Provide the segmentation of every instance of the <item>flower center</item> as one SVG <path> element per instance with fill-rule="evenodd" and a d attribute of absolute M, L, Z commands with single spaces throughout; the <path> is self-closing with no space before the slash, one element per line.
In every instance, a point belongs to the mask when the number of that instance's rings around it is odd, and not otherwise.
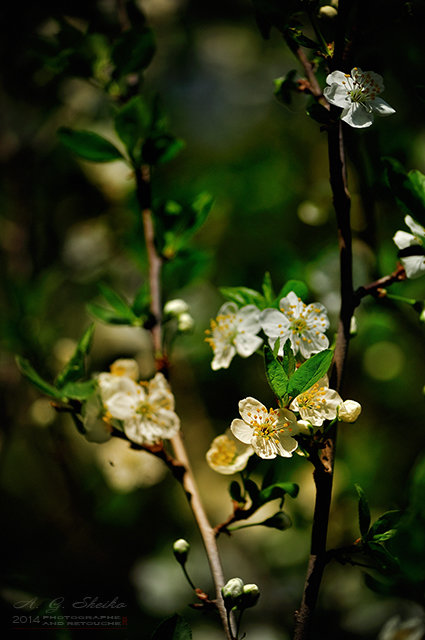
<path fill-rule="evenodd" d="M 237 456 L 236 444 L 228 438 L 225 437 L 219 440 L 221 441 L 216 443 L 214 450 L 211 455 L 211 462 L 218 466 L 230 466 L 235 460 Z"/>
<path fill-rule="evenodd" d="M 248 413 L 249 423 L 254 429 L 253 437 L 260 437 L 267 440 L 271 439 L 277 439 L 279 434 L 285 431 L 285 429 L 289 426 L 289 422 L 285 422 L 282 426 L 276 428 L 277 418 L 275 414 L 279 411 L 271 408 L 269 413 L 265 407 L 257 409 L 254 415 Z"/>
<path fill-rule="evenodd" d="M 347 80 L 343 82 L 347 90 L 347 94 L 352 102 L 361 104 L 367 109 L 367 102 L 373 101 L 381 91 L 379 84 L 378 84 L 369 73 L 359 74 L 355 68 L 353 75 L 345 74 Z"/>
<path fill-rule="evenodd" d="M 306 320 L 302 317 L 298 318 L 292 322 L 291 326 L 293 331 L 297 333 L 301 333 L 307 328 L 307 324 Z"/>
<path fill-rule="evenodd" d="M 147 419 L 151 418 L 153 415 L 153 413 L 151 405 L 147 402 L 143 402 L 136 408 L 136 413 Z"/>
<path fill-rule="evenodd" d="M 304 392 L 298 396 L 298 404 L 299 408 L 320 409 L 324 405 L 326 401 L 324 397 L 326 394 L 326 387 L 319 387 L 319 383 L 315 383 L 310 389 Z"/>
<path fill-rule="evenodd" d="M 204 340 L 213 348 L 215 348 L 217 342 L 226 342 L 231 343 L 236 337 L 238 332 L 235 324 L 236 318 L 236 314 L 221 314 L 214 320 L 210 320 L 210 327 L 212 327 L 204 332 L 208 335 Z"/>

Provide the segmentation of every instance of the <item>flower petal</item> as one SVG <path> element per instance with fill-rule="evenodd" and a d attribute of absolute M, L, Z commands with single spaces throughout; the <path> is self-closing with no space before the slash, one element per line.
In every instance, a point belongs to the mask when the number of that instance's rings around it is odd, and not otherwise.
<path fill-rule="evenodd" d="M 361 104 L 357 103 L 353 103 L 348 109 L 344 109 L 341 116 L 341 120 L 345 122 L 349 125 L 355 128 L 363 128 L 371 126 L 373 122 L 373 113 L 367 112 L 365 108 Z"/>
<path fill-rule="evenodd" d="M 230 428 L 234 436 L 242 442 L 246 444 L 251 444 L 253 433 L 253 429 L 246 423 L 242 420 L 238 419 L 234 419 L 231 424 Z"/>
<path fill-rule="evenodd" d="M 285 332 L 289 330 L 290 323 L 286 316 L 279 310 L 269 308 L 271 309 L 266 309 L 261 313 L 260 320 L 261 326 L 266 335 L 274 340 L 280 336 L 282 331 Z"/>
<path fill-rule="evenodd" d="M 393 237 L 393 241 L 399 249 L 403 249 L 418 244 L 418 240 L 415 236 L 410 233 L 400 230 L 395 233 Z"/>
<path fill-rule="evenodd" d="M 350 96 L 347 93 L 347 88 L 343 85 L 337 84 L 333 84 L 329 87 L 325 87 L 323 93 L 326 98 L 330 103 L 339 107 L 344 108 L 348 106 L 351 102 Z"/>
<path fill-rule="evenodd" d="M 286 457 L 292 457 L 292 452 L 296 450 L 298 446 L 298 443 L 293 437 L 285 435 L 281 435 L 275 443 L 277 452 L 279 456 Z"/>
<path fill-rule="evenodd" d="M 278 454 L 276 447 L 274 444 L 273 440 L 267 440 L 263 437 L 256 437 L 252 439 L 252 445 L 256 454 L 260 457 L 264 459 L 271 459 L 275 458 Z"/>
<path fill-rule="evenodd" d="M 394 114 L 396 111 L 385 101 L 381 97 L 377 97 L 370 101 L 369 104 L 374 112 L 379 114 L 381 116 L 388 116 Z"/>
<path fill-rule="evenodd" d="M 265 406 L 259 401 L 252 397 L 247 397 L 239 402 L 239 411 L 242 418 L 248 425 L 257 424 L 263 424 L 264 418 L 268 418 L 268 412 Z"/>
<path fill-rule="evenodd" d="M 228 368 L 232 359 L 236 353 L 236 349 L 234 345 L 228 344 L 223 345 L 218 345 L 221 347 L 216 350 L 211 366 L 212 370 L 217 370 L 221 368 Z"/>
<path fill-rule="evenodd" d="M 245 334 L 238 334 L 234 340 L 235 347 L 238 354 L 243 357 L 249 357 L 262 345 L 263 341 L 261 337 L 251 334 L 247 333 Z"/>
<path fill-rule="evenodd" d="M 410 215 L 406 215 L 405 219 L 405 223 L 410 229 L 415 236 L 424 237 L 425 237 L 425 228 L 414 220 Z"/>
<path fill-rule="evenodd" d="M 243 307 L 237 312 L 236 317 L 238 323 L 237 326 L 238 331 L 242 330 L 246 332 L 253 333 L 257 333 L 261 328 L 260 322 L 259 320 L 261 311 L 254 305 L 247 305 Z"/>
<path fill-rule="evenodd" d="M 329 74 L 326 79 L 326 84 L 331 85 L 335 83 L 339 84 L 346 81 L 346 75 L 344 72 L 336 70 Z"/>
<path fill-rule="evenodd" d="M 425 258 L 422 254 L 418 256 L 410 256 L 400 259 L 402 264 L 405 269 L 407 277 L 413 279 L 417 278 L 421 276 L 425 273 Z"/>

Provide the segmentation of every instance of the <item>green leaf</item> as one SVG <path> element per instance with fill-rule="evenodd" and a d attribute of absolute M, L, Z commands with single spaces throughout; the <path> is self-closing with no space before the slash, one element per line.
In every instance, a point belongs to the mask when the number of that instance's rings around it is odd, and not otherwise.
<path fill-rule="evenodd" d="M 272 306 L 275 296 L 272 282 L 270 273 L 266 272 L 263 279 L 262 288 L 263 293 L 264 297 L 264 301 L 266 306 Z"/>
<path fill-rule="evenodd" d="M 308 296 L 309 292 L 307 287 L 305 283 L 301 281 L 295 280 L 289 280 L 283 287 L 279 293 L 277 297 L 277 302 L 279 302 L 281 298 L 285 297 L 292 291 L 300 298 L 304 301 Z"/>
<path fill-rule="evenodd" d="M 373 524 L 370 528 L 368 535 L 368 539 L 373 539 L 377 541 L 379 536 L 386 535 L 390 532 L 392 534 L 388 537 L 393 537 L 395 531 L 396 531 L 394 527 L 399 523 L 402 513 L 400 510 L 393 510 L 385 513 L 377 520 Z M 382 541 L 389 538 L 382 538 L 382 536 L 379 540 Z"/>
<path fill-rule="evenodd" d="M 292 349 L 290 340 L 288 338 L 284 345 L 284 352 L 282 364 L 285 372 L 288 378 L 288 379 L 292 376 L 295 371 L 296 367 L 296 361 L 294 353 Z"/>
<path fill-rule="evenodd" d="M 57 387 L 62 388 L 67 382 L 73 382 L 85 376 L 85 357 L 88 353 L 92 342 L 94 331 L 94 324 L 91 324 L 85 332 L 78 343 L 74 352 L 71 358 L 67 364 L 57 377 L 56 381 Z"/>
<path fill-rule="evenodd" d="M 147 137 L 142 147 L 142 157 L 144 162 L 150 165 L 164 164 L 172 159 L 183 149 L 185 145 L 184 141 L 166 133 L 155 133 Z"/>
<path fill-rule="evenodd" d="M 205 222 L 214 202 L 214 198 L 207 192 L 201 192 L 195 199 L 192 203 L 191 207 L 195 212 L 195 220 L 190 229 L 191 233 L 195 233 Z"/>
<path fill-rule="evenodd" d="M 293 27 L 288 27 L 285 31 L 285 35 L 298 45 L 308 48 L 316 50 L 320 50 L 320 45 L 303 34 L 301 30 L 297 28 Z"/>
<path fill-rule="evenodd" d="M 143 100 L 140 96 L 135 96 L 119 110 L 115 117 L 115 127 L 117 134 L 126 147 L 130 156 L 134 158 L 135 149 L 146 134 L 149 126 L 151 117 L 148 108 Z"/>
<path fill-rule="evenodd" d="M 99 284 L 99 289 L 106 301 L 107 301 L 118 316 L 129 321 L 130 324 L 138 320 L 128 303 L 118 294 L 108 286 L 102 283 Z"/>
<path fill-rule="evenodd" d="M 173 616 L 166 619 L 161 623 L 152 636 L 151 640 L 192 640 L 192 633 L 190 627 L 183 617 L 175 613 Z"/>
<path fill-rule="evenodd" d="M 58 136 L 61 142 L 69 149 L 84 159 L 93 162 L 110 162 L 124 159 L 122 153 L 110 142 L 101 136 L 93 132 L 81 130 L 77 131 L 66 127 L 61 127 L 58 131 Z"/>
<path fill-rule="evenodd" d="M 288 383 L 287 392 L 291 397 L 296 397 L 310 388 L 327 373 L 331 364 L 333 356 L 333 351 L 330 349 L 326 349 L 312 356 L 297 369 L 295 370 Z"/>
<path fill-rule="evenodd" d="M 139 26 L 125 32 L 116 42 L 113 47 L 111 55 L 112 60 L 116 68 L 114 72 L 114 77 L 119 78 L 126 75 L 143 71 L 150 63 L 155 53 L 156 48 L 154 35 L 151 29 L 145 26 L 139 27 Z"/>
<path fill-rule="evenodd" d="M 400 568 L 397 559 L 382 545 L 376 542 L 371 541 L 364 544 L 364 549 L 369 556 L 376 564 L 379 571 L 384 574 L 390 575 L 398 572 Z"/>
<path fill-rule="evenodd" d="M 278 482 L 261 490 L 259 497 L 260 504 L 264 504 L 275 499 L 280 499 L 280 504 L 279 508 L 281 508 L 284 502 L 284 498 L 287 493 L 294 498 L 298 495 L 299 490 L 299 486 L 297 484 L 288 482 Z"/>
<path fill-rule="evenodd" d="M 96 388 L 96 382 L 93 380 L 87 380 L 89 381 L 77 382 L 68 382 L 61 388 L 61 392 L 66 398 L 78 400 L 84 400 L 91 396 L 94 392 Z"/>
<path fill-rule="evenodd" d="M 274 80 L 274 95 L 279 102 L 287 106 L 291 104 L 292 98 L 292 93 L 298 89 L 298 84 L 294 81 L 297 71 L 295 70 L 290 70 L 285 77 L 281 77 Z"/>
<path fill-rule="evenodd" d="M 16 361 L 18 368 L 22 375 L 26 377 L 34 386 L 47 395 L 57 400 L 62 401 L 63 399 L 63 393 L 58 389 L 44 380 L 34 369 L 27 359 L 23 358 L 20 356 L 16 356 Z"/>
<path fill-rule="evenodd" d="M 360 485 L 356 484 L 355 485 L 356 490 L 359 497 L 358 507 L 358 511 L 359 527 L 362 538 L 366 539 L 369 529 L 370 525 L 370 511 L 367 499 L 363 490 Z"/>
<path fill-rule="evenodd" d="M 88 313 L 96 319 L 106 324 L 121 325 L 128 325 L 134 324 L 127 319 L 117 315 L 114 311 L 103 307 L 94 303 L 88 303 L 86 306 Z"/>
<path fill-rule="evenodd" d="M 286 394 L 288 385 L 288 377 L 281 363 L 277 359 L 268 345 L 264 345 L 263 349 L 265 362 L 266 373 L 267 379 L 272 390 L 277 397 L 281 398 Z"/>
<path fill-rule="evenodd" d="M 391 190 L 404 213 L 410 214 L 420 222 L 425 221 L 425 177 L 420 171 L 414 170 L 407 173 L 404 169 L 400 162 L 392 158 L 387 157 L 383 159 L 387 180 Z"/>
<path fill-rule="evenodd" d="M 234 481 L 233 480 L 229 486 L 229 493 L 232 499 L 237 502 L 239 503 L 243 501 L 241 488 L 238 482 Z"/>
<path fill-rule="evenodd" d="M 139 317 L 143 315 L 143 316 L 147 316 L 149 312 L 150 302 L 150 296 L 148 288 L 146 284 L 141 286 L 136 295 L 131 306 L 132 311 Z"/>
<path fill-rule="evenodd" d="M 231 301 L 235 302 L 241 307 L 245 306 L 249 304 L 253 304 L 259 308 L 263 310 L 265 303 L 263 296 L 258 292 L 249 288 L 245 287 L 225 287 L 219 289 L 220 293 L 226 298 Z"/>

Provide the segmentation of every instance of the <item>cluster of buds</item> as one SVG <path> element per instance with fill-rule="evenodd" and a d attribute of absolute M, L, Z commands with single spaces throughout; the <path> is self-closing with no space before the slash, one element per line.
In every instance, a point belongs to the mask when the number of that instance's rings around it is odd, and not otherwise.
<path fill-rule="evenodd" d="M 167 320 L 174 318 L 177 320 L 177 328 L 179 332 L 184 333 L 192 330 L 194 326 L 194 320 L 190 313 L 188 304 L 183 299 L 172 299 L 165 304 L 164 309 L 164 319 Z"/>
<path fill-rule="evenodd" d="M 242 611 L 247 608 L 254 606 L 258 601 L 260 594 L 259 587 L 255 584 L 245 584 L 241 578 L 232 578 L 222 587 L 221 591 L 224 603 L 227 611 L 237 610 Z"/>

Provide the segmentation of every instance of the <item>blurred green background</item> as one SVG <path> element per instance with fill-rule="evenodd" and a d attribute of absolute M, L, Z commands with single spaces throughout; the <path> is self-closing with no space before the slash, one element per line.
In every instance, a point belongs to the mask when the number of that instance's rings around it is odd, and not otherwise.
<path fill-rule="evenodd" d="M 116 4 L 112 0 L 34 3 L 29 0 L 2 5 L 0 157 L 0 204 L 2 285 L 0 378 L 3 390 L 0 457 L 3 553 L 2 610 L 5 629 L 20 633 L 12 623 L 17 601 L 64 599 L 63 613 L 72 613 L 72 603 L 90 596 L 103 603 L 117 597 L 126 608 L 107 612 L 127 617 L 128 627 L 113 637 L 148 639 L 160 620 L 178 610 L 192 624 L 194 640 L 215 640 L 222 637 L 217 620 L 187 607 L 193 597 L 171 552 L 172 541 L 183 536 L 193 544 L 188 567 L 194 581 L 206 591 L 211 590 L 206 558 L 182 491 L 159 461 L 118 441 L 99 446 L 84 441 L 66 415 L 59 415 L 18 373 L 13 354 L 22 354 L 49 380 L 63 366 L 90 319 L 84 305 L 99 298 L 97 284 L 101 280 L 131 298 L 143 281 L 144 254 L 141 224 L 134 201 L 130 171 L 121 163 L 97 165 L 77 160 L 56 139 L 59 126 L 91 129 L 115 140 L 108 101 L 91 80 L 86 57 L 70 55 L 78 33 L 83 53 L 86 28 L 113 37 L 118 31 Z M 146 92 L 159 91 L 174 133 L 186 141 L 185 151 L 154 174 L 153 187 L 156 197 L 191 200 L 202 190 L 212 193 L 216 203 L 204 227 L 196 234 L 189 257 L 165 265 L 164 296 L 185 298 L 197 323 L 194 332 L 177 340 L 170 375 L 187 445 L 211 521 L 216 525 L 231 512 L 227 480 L 206 467 L 205 454 L 213 437 L 223 432 L 237 415 L 237 401 L 251 394 L 270 406 L 274 400 L 265 382 L 261 358 L 235 359 L 228 370 L 210 371 L 211 353 L 203 334 L 222 302 L 218 287 L 243 285 L 259 290 L 265 272 L 269 270 L 277 290 L 291 278 L 307 281 L 312 301 L 319 300 L 328 308 L 334 332 L 339 305 L 336 231 L 328 179 L 326 134 L 305 113 L 308 98 L 299 94 L 287 108 L 273 98 L 273 80 L 298 67 L 276 30 L 267 41 L 260 36 L 250 1 L 138 0 L 132 8 L 144 12 L 156 35 L 157 53 L 145 76 Z M 349 544 L 358 537 L 355 481 L 366 491 L 374 519 L 386 510 L 406 507 L 411 473 L 424 446 L 423 387 L 425 381 L 424 328 L 413 309 L 396 302 L 365 300 L 356 313 L 358 333 L 352 342 L 343 396 L 361 401 L 363 412 L 358 423 L 340 427 L 329 546 Z M 381 156 L 394 156 L 409 169 L 425 170 L 424 84 L 422 79 L 424 3 L 378 0 L 355 3 L 361 19 L 352 52 L 354 63 L 385 76 L 385 98 L 397 112 L 364 131 L 346 129 L 354 233 L 355 285 L 359 286 L 393 270 L 398 256 L 391 236 L 404 227 L 403 216 L 384 180 Z M 237 575 L 260 586 L 262 600 L 245 616 L 244 629 L 250 638 L 289 639 L 304 580 L 314 497 L 310 464 L 297 456 L 278 462 L 282 478 L 300 483 L 299 497 L 284 504 L 295 525 L 285 532 L 253 527 L 219 540 L 227 579 Z M 317 619 L 316 638 L 376 638 L 383 623 L 396 612 L 408 615 L 416 609 L 404 592 L 381 596 L 366 588 L 360 569 L 332 564 L 326 570 Z M 90 362 L 91 371 L 105 370 L 116 357 L 136 356 L 146 377 L 152 373 L 149 338 L 142 330 L 98 325 Z M 394 286 L 392 292 L 424 300 L 424 278 Z M 80 638 L 82 630 L 43 631 L 51 637 Z M 92 41 L 101 68 L 104 40 Z"/>

